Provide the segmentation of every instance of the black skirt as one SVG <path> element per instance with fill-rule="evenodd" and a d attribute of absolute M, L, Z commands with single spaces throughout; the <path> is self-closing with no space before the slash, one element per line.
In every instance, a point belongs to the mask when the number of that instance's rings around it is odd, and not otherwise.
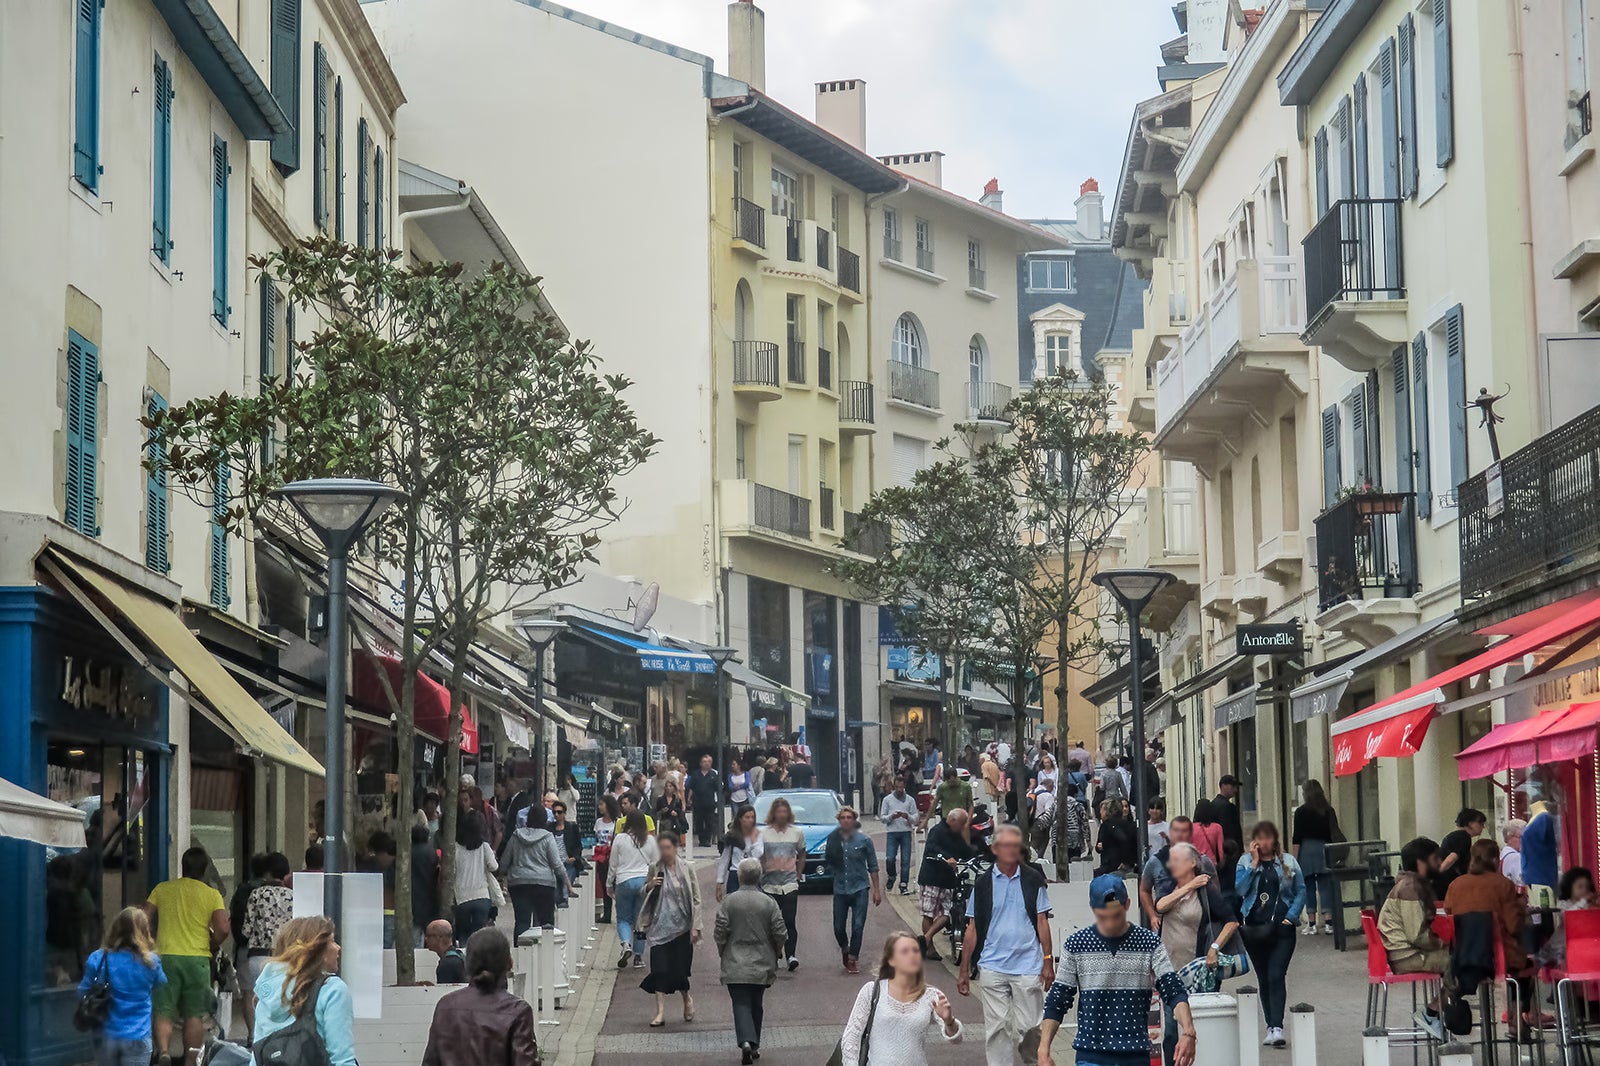
<path fill-rule="evenodd" d="M 649 972 L 640 984 L 640 988 L 649 993 L 677 993 L 689 990 L 694 950 L 691 933 L 686 932 L 670 941 L 650 947 L 648 957 Z"/>

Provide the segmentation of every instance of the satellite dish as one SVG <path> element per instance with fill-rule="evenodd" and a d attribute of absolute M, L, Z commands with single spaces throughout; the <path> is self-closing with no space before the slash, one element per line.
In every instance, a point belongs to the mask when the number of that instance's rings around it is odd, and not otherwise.
<path fill-rule="evenodd" d="M 634 605 L 634 614 L 632 624 L 633 629 L 637 632 L 642 631 L 650 621 L 657 609 L 659 598 L 659 583 L 652 582 L 647 585 Z"/>

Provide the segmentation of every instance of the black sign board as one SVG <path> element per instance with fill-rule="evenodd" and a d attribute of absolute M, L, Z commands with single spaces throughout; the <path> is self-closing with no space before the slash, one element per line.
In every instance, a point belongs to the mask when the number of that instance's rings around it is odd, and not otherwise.
<path fill-rule="evenodd" d="M 1245 624 L 1236 626 L 1236 653 L 1242 656 L 1299 654 L 1304 651 L 1303 632 L 1300 622 L 1272 624 Z"/>

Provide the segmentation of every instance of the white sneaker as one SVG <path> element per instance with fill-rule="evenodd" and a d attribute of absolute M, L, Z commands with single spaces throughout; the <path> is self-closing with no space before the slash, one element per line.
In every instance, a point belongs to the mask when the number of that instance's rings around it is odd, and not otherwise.
<path fill-rule="evenodd" d="M 1275 1027 L 1270 1032 L 1272 1046 L 1278 1048 L 1284 1048 L 1287 1044 L 1284 1031 L 1281 1027 Z"/>
<path fill-rule="evenodd" d="M 1303 931 L 1305 936 L 1314 936 L 1318 934 L 1318 930 L 1316 924 L 1313 922 L 1307 925 Z"/>
<path fill-rule="evenodd" d="M 1323 926 L 1323 931 L 1328 935 L 1334 935 L 1334 930 L 1332 922 L 1325 922 Z"/>
<path fill-rule="evenodd" d="M 1263 1047 L 1275 1047 L 1278 1030 L 1275 1028 L 1269 1027 L 1266 1031 L 1262 1044 Z"/>

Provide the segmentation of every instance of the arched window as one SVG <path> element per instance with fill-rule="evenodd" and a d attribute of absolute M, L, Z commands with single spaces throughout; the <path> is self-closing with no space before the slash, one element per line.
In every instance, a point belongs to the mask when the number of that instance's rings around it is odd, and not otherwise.
<path fill-rule="evenodd" d="M 850 340 L 845 326 L 842 322 L 837 325 L 837 346 L 836 355 L 838 371 L 838 375 L 841 380 L 852 380 L 852 366 Z"/>
<path fill-rule="evenodd" d="M 988 380 L 988 357 L 987 346 L 981 334 L 974 334 L 969 341 L 969 381 L 975 385 Z"/>
<path fill-rule="evenodd" d="M 740 280 L 736 288 L 734 312 L 735 316 L 734 329 L 734 338 L 737 343 L 749 339 L 753 324 L 753 316 L 752 300 L 749 286 L 744 280 Z"/>
<path fill-rule="evenodd" d="M 915 316 L 906 312 L 896 321 L 891 347 L 891 357 L 894 361 L 915 366 L 925 366 L 927 357 L 925 338 L 921 327 Z"/>

